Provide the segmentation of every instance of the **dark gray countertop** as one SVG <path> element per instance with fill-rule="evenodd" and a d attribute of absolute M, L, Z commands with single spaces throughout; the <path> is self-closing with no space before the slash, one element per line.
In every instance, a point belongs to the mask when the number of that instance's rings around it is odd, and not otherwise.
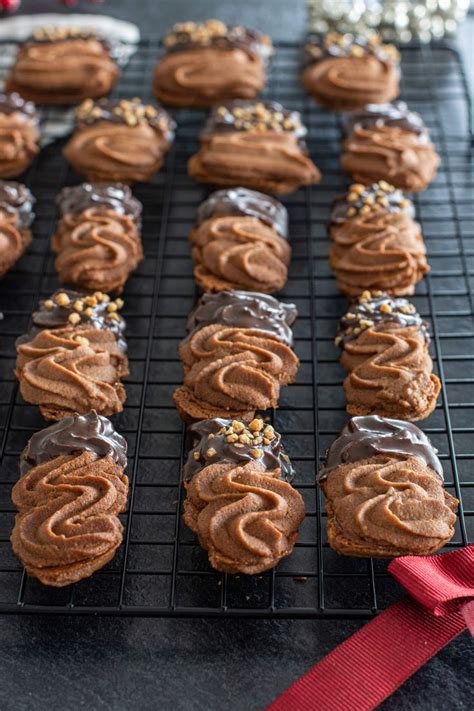
<path fill-rule="evenodd" d="M 176 620 L 12 617 L 0 619 L 0 706 L 4 711 L 28 709 L 141 709 L 261 709 L 314 663 L 365 623 L 354 621 Z M 251 25 L 270 33 L 275 39 L 295 39 L 303 34 L 305 25 L 304 0 L 233 1 L 229 0 L 110 0 L 103 7 L 82 2 L 80 7 L 83 11 L 102 12 L 139 23 L 146 34 L 160 35 L 167 26 L 178 20 L 214 17 Z M 473 708 L 472 681 L 474 677 L 474 649 L 465 633 L 451 644 L 412 678 L 382 706 L 388 711 Z M 56 11 L 60 6 L 54 1 L 23 0 L 22 11 Z M 466 60 L 472 68 L 472 24 L 463 29 L 462 36 L 467 51 Z"/>

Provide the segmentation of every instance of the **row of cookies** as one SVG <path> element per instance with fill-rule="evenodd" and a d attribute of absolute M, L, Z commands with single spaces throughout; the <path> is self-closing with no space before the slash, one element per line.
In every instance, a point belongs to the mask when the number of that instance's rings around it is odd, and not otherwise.
<path fill-rule="evenodd" d="M 353 416 L 327 451 L 317 480 L 326 498 L 328 544 L 338 553 L 356 556 L 391 557 L 410 554 L 423 555 L 437 551 L 453 537 L 458 501 L 443 488 L 443 467 L 429 439 L 411 421 L 427 418 L 434 410 L 441 387 L 430 358 L 428 325 L 404 296 L 414 293 L 415 284 L 429 271 L 421 228 L 414 218 L 414 205 L 400 190 L 423 191 L 435 176 L 439 159 L 420 116 L 399 102 L 392 104 L 369 104 L 345 117 L 345 135 L 341 165 L 357 182 L 333 204 L 329 228 L 331 245 L 328 258 L 340 291 L 353 301 L 339 325 L 336 344 L 342 348 L 341 362 L 347 373 L 343 385 L 349 414 Z M 332 37 L 323 45 L 312 45 L 317 57 L 343 52 L 363 56 L 357 41 L 345 42 Z M 356 92 L 362 88 L 351 73 L 352 64 L 350 60 L 333 64 L 332 81 L 344 88 L 351 75 Z M 378 75 L 379 85 L 392 94 L 393 73 Z M 319 63 L 309 63 L 306 81 L 325 73 Z M 339 93 L 339 109 L 347 108 L 348 92 Z M 375 82 L 382 64 L 370 63 Z"/>
<path fill-rule="evenodd" d="M 197 536 L 215 570 L 230 573 L 258 574 L 273 567 L 292 551 L 305 510 L 301 496 L 291 484 L 295 472 L 282 446 L 280 435 L 256 411 L 277 407 L 281 387 L 294 381 L 300 363 L 293 350 L 292 326 L 297 316 L 296 305 L 280 302 L 268 293 L 283 288 L 292 251 L 288 243 L 288 217 L 285 207 L 271 196 L 239 187 L 212 193 L 198 209 L 198 221 L 190 235 L 196 280 L 204 293 L 188 318 L 187 333 L 178 350 L 185 369 L 184 385 L 176 390 L 173 397 L 180 416 L 190 424 L 188 430 L 193 442 L 182 473 L 187 497 L 184 503 L 184 521 Z"/>
<path fill-rule="evenodd" d="M 162 38 L 163 53 L 154 71 L 153 92 L 159 101 L 175 107 L 209 106 L 235 99 L 255 99 L 265 86 L 268 65 L 274 53 L 271 37 L 241 25 L 231 26 L 218 20 L 212 19 L 201 23 L 189 22 L 178 23 Z M 38 28 L 21 46 L 7 81 L 7 90 L 18 93 L 28 100 L 43 104 L 76 104 L 86 98 L 96 99 L 108 95 L 117 83 L 121 72 L 118 67 L 125 50 L 120 42 L 112 41 L 93 29 L 66 26 Z M 396 98 L 399 91 L 399 55 L 394 46 L 382 43 L 376 34 L 369 38 L 331 33 L 327 35 L 310 34 L 305 44 L 301 80 L 308 92 L 322 105 L 338 110 L 346 110 L 372 103 L 381 103 Z"/>

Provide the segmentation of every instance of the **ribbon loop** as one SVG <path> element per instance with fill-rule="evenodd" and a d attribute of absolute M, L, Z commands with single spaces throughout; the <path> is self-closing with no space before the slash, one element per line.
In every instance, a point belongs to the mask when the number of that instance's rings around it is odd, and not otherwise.
<path fill-rule="evenodd" d="M 387 569 L 417 602 L 437 616 L 450 614 L 461 609 L 463 605 L 474 598 L 474 546 L 470 545 L 463 549 L 449 552 L 441 555 L 426 557 L 406 556 L 393 560 Z"/>

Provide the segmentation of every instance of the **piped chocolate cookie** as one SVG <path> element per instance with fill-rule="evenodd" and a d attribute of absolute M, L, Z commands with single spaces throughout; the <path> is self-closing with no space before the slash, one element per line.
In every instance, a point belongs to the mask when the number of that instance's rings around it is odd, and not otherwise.
<path fill-rule="evenodd" d="M 25 567 L 28 574 L 47 586 L 62 587 L 88 577 L 112 559 L 122 541 L 123 527 L 117 515 L 127 510 L 128 478 L 123 472 L 127 465 L 127 444 L 124 438 L 115 431 L 110 421 L 94 412 L 83 415 L 74 414 L 33 435 L 22 455 L 20 465 L 21 477 L 12 489 L 12 500 L 18 511 L 11 537 L 14 552 Z"/>
<path fill-rule="evenodd" d="M 194 446 L 184 467 L 186 498 L 184 505 L 184 521 L 197 536 L 202 547 L 207 551 L 210 564 L 217 570 L 229 573 L 258 574 L 272 568 L 284 557 L 290 554 L 297 539 L 298 529 L 304 518 L 305 508 L 301 496 L 289 483 L 294 473 L 289 459 L 281 445 L 280 435 L 259 417 L 247 424 L 239 420 L 215 419 L 198 422 L 190 428 L 194 439 Z"/>
<path fill-rule="evenodd" d="M 412 423 L 375 416 L 353 417 L 326 453 L 326 460 L 319 474 L 319 483 L 326 497 L 328 543 L 337 553 L 353 556 L 391 558 L 403 555 L 426 555 L 436 552 L 453 537 L 458 501 L 443 488 L 443 470 L 436 452 L 426 435 Z"/>
<path fill-rule="evenodd" d="M 350 415 L 377 415 L 414 421 L 426 418 L 434 410 L 441 387 L 438 377 L 432 373 L 433 364 L 428 351 L 429 341 L 428 327 L 417 312 L 415 306 L 403 298 L 392 298 L 381 292 L 366 291 L 354 302 L 340 323 L 336 342 L 342 349 L 341 363 L 348 373 L 343 385 L 347 401 L 347 410 Z"/>
<path fill-rule="evenodd" d="M 55 420 L 75 412 L 85 414 L 92 409 L 107 416 L 121 411 L 125 400 L 125 391 L 120 380 L 128 374 L 128 362 L 123 334 L 125 323 L 117 312 L 123 303 L 119 300 L 111 301 L 109 296 L 101 293 L 86 295 L 70 291 L 58 291 L 40 304 L 40 309 L 33 314 L 33 326 L 29 332 L 17 340 L 17 357 L 15 373 L 19 381 L 21 394 L 26 401 L 38 405 L 45 419 Z"/>
<path fill-rule="evenodd" d="M 412 202 L 385 180 L 366 186 L 358 183 L 350 186 L 348 193 L 335 201 L 331 217 L 329 231 L 332 242 L 329 254 L 329 261 L 341 292 L 350 297 L 359 296 L 364 290 L 381 290 L 396 296 L 413 294 L 415 285 L 430 270 L 426 258 L 426 250 L 420 226 L 413 218 L 414 210 Z"/>
<path fill-rule="evenodd" d="M 140 181 L 147 182 L 160 169 L 165 154 L 168 150 L 174 138 L 175 123 L 163 108 L 149 104 L 143 104 L 139 98 L 129 100 L 111 101 L 103 98 L 95 102 L 91 99 L 86 99 L 76 110 L 76 130 L 64 149 L 64 155 L 78 173 L 85 176 L 88 181 L 133 183 Z"/>
<path fill-rule="evenodd" d="M 26 101 L 17 93 L 0 93 L 0 178 L 14 178 L 25 171 L 39 150 L 39 143 L 40 135 L 38 125 L 39 121 L 35 106 L 32 102 Z"/>
<path fill-rule="evenodd" d="M 120 73 L 115 60 L 121 53 L 121 43 L 110 41 L 93 29 L 73 27 L 50 27 L 38 28 L 34 33 L 20 48 L 7 82 L 7 90 L 17 92 L 25 98 L 41 104 L 76 104 L 88 97 L 93 99 L 108 95 L 118 80 Z"/>
<path fill-rule="evenodd" d="M 342 167 L 357 182 L 367 184 L 380 180 L 384 180 L 405 191 L 416 192 L 424 190 L 435 177 L 440 160 L 420 115 L 410 110 L 404 102 L 397 102 L 393 104 L 371 104 L 348 116 L 346 122 L 346 133 L 341 160 Z"/>
<path fill-rule="evenodd" d="M 198 222 L 190 234 L 195 278 L 200 287 L 207 292 L 215 292 L 232 289 L 254 290 L 265 293 L 271 293 L 283 288 L 287 280 L 291 249 L 287 240 L 287 212 L 283 205 L 270 196 L 244 188 L 216 191 L 198 209 Z"/>
<path fill-rule="evenodd" d="M 84 183 L 77 186 L 64 188 L 58 196 L 57 201 L 61 217 L 57 230 L 52 239 L 51 247 L 57 254 L 55 265 L 62 283 L 70 284 L 81 289 L 120 293 L 130 275 L 137 267 L 143 256 L 143 251 L 139 229 L 142 207 L 140 202 L 133 196 L 129 187 L 122 184 Z"/>
<path fill-rule="evenodd" d="M 32 239 L 30 227 L 34 219 L 34 214 L 33 210 L 35 199 L 30 191 L 25 185 L 12 181 L 0 180 L 0 279 L 7 273 L 24 253 Z"/>
<path fill-rule="evenodd" d="M 273 52 L 271 40 L 268 36 L 240 25 L 229 26 L 218 20 L 211 19 L 201 23 L 189 22 L 177 23 L 163 39 L 164 53 L 154 71 L 153 89 L 155 97 L 161 102 L 172 106 L 183 107 L 209 106 L 217 103 L 239 98 L 244 99 L 253 99 L 261 92 L 266 80 L 266 71 L 269 60 Z"/>
<path fill-rule="evenodd" d="M 377 34 L 368 37 L 332 32 L 325 35 L 318 33 L 311 33 L 307 38 L 304 48 L 303 68 L 301 78 L 304 87 L 316 102 L 327 108 L 338 111 L 346 111 L 362 107 L 369 103 L 384 103 L 398 97 L 400 75 L 399 66 L 400 56 L 394 45 L 383 43 Z"/>
<path fill-rule="evenodd" d="M 281 387 L 294 381 L 299 367 L 299 360 L 291 348 L 273 334 L 250 328 L 228 327 L 217 323 L 200 328 L 181 343 L 179 353 L 185 369 L 184 385 L 175 390 L 173 398 L 180 415 L 185 421 L 190 421 L 220 417 L 251 421 L 257 411 L 277 406 Z"/>
<path fill-rule="evenodd" d="M 307 132 L 297 111 L 290 111 L 277 102 L 258 102 L 237 100 L 227 104 L 215 106 L 201 134 L 201 148 L 188 162 L 188 174 L 198 181 L 226 187 L 242 186 L 275 194 L 284 194 L 292 192 L 302 186 L 318 183 L 321 178 L 319 171 L 309 157 L 303 140 Z"/>

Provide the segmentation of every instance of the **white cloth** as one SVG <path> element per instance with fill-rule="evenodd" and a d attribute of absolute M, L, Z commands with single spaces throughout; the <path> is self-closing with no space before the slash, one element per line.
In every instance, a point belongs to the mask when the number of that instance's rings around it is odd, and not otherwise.
<path fill-rule="evenodd" d="M 123 49 L 117 62 L 124 67 L 136 50 L 136 46 L 140 39 L 140 33 L 138 27 L 132 23 L 119 20 L 103 15 L 83 14 L 49 14 L 23 15 L 0 20 L 0 91 L 4 88 L 6 78 L 14 61 L 19 43 L 30 37 L 37 28 L 45 26 L 73 26 L 86 29 L 92 28 L 97 30 L 108 39 L 122 42 Z M 41 145 L 46 145 L 57 139 L 70 133 L 74 123 L 74 107 L 37 106 L 40 117 Z"/>

